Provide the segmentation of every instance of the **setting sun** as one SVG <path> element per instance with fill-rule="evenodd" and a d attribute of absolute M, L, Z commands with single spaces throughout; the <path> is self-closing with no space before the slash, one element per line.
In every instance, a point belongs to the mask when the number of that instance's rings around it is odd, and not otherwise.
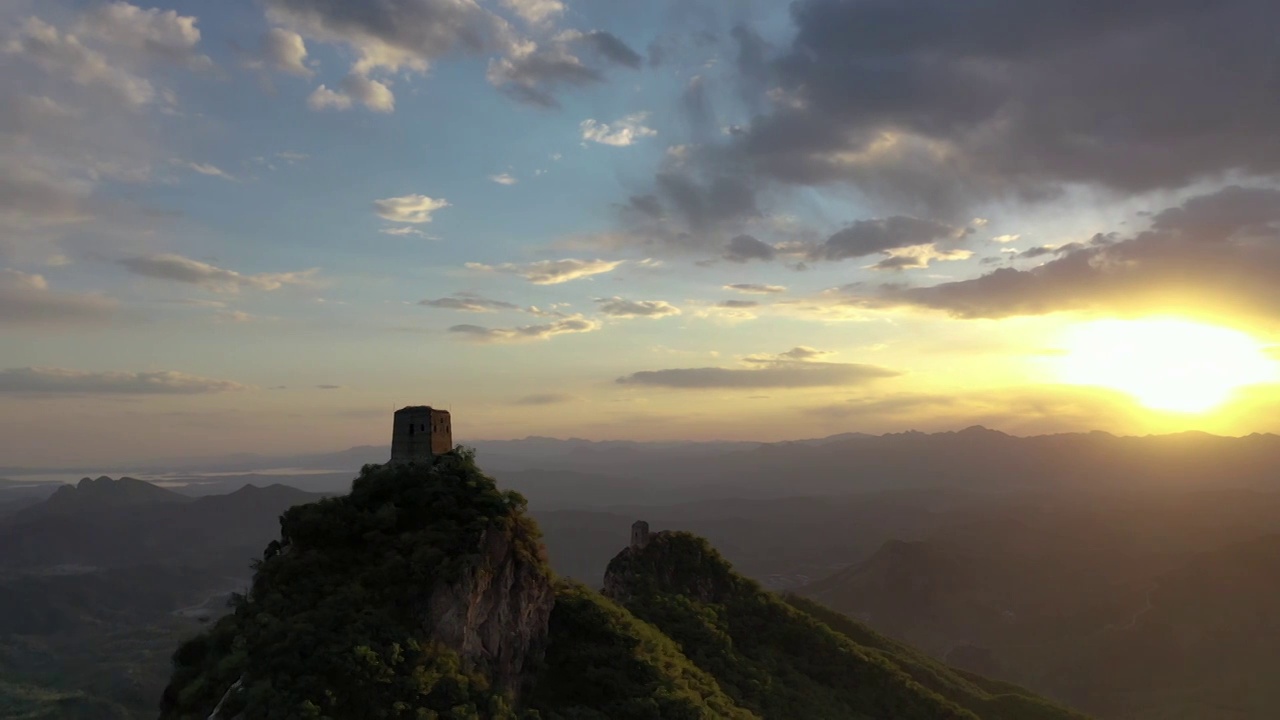
<path fill-rule="evenodd" d="M 1168 318 L 1129 321 L 1105 320 L 1078 325 L 1068 331 L 1063 341 L 1066 354 L 1058 363 L 1061 380 L 1068 383 L 1106 387 L 1128 393 L 1148 408 L 1188 413 L 1205 412 L 1225 402 L 1238 387 L 1274 380 L 1277 366 L 1257 341 L 1241 331 Z"/>

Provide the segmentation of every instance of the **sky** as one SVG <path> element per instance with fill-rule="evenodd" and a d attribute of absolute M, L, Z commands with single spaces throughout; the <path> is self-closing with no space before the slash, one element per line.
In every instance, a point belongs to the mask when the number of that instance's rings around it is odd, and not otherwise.
<path fill-rule="evenodd" d="M 452 409 L 457 440 L 544 436 L 602 439 L 792 439 L 846 432 L 940 431 L 980 424 L 1017 434 L 1101 430 L 1122 434 L 1200 430 L 1228 434 L 1280 431 L 1275 349 L 1280 338 L 1280 54 L 1273 38 L 1280 7 L 1269 0 L 968 0 L 676 0 L 629 4 L 596 0 L 276 0 L 151 3 L 8 0 L 0 14 L 0 465 L 35 467 L 229 454 L 318 451 L 388 441 L 393 408 L 416 403 Z"/>

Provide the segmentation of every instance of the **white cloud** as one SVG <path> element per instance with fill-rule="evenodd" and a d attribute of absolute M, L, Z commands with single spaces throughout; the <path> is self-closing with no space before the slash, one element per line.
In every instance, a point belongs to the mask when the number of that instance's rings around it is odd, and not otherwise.
<path fill-rule="evenodd" d="M 681 314 L 681 310 L 665 301 L 653 300 L 634 301 L 615 296 L 611 298 L 603 298 L 595 300 L 599 305 L 599 309 L 602 314 L 614 317 L 632 318 L 639 317 L 647 317 L 657 319 Z"/>
<path fill-rule="evenodd" d="M 1020 234 L 1005 234 L 990 238 L 993 242 L 1002 243 L 1007 243 L 1014 242 L 1020 239 Z"/>
<path fill-rule="evenodd" d="M 318 269 L 281 273 L 265 273 L 247 275 L 175 254 L 161 254 L 128 258 L 118 262 L 135 274 L 154 278 L 199 285 L 218 292 L 237 292 L 241 289 L 273 291 L 288 285 L 305 285 L 311 283 Z"/>
<path fill-rule="evenodd" d="M 296 75 L 309 77 L 315 72 L 305 64 L 308 56 L 304 40 L 298 33 L 280 28 L 271 28 L 264 37 L 262 51 L 263 59 L 277 70 Z"/>
<path fill-rule="evenodd" d="M 395 106 L 394 94 L 386 84 L 360 75 L 353 74 L 345 77 L 341 82 L 338 90 L 332 90 L 322 83 L 308 97 L 308 106 L 315 110 L 333 109 L 344 110 L 351 108 L 355 102 L 360 102 L 367 108 L 376 112 L 389 113 L 393 111 Z"/>
<path fill-rule="evenodd" d="M 436 211 L 450 206 L 449 202 L 443 199 L 436 199 L 420 194 L 413 194 L 404 196 L 375 200 L 373 204 L 375 212 L 381 217 L 390 221 L 408 223 L 428 223 L 432 221 L 432 214 Z"/>
<path fill-rule="evenodd" d="M 639 139 L 657 135 L 656 131 L 643 124 L 650 113 L 640 112 L 622 118 L 612 123 L 601 123 L 593 119 L 588 119 L 581 122 L 580 127 L 583 140 L 618 147 L 630 146 Z"/>
<path fill-rule="evenodd" d="M 886 252 L 887 257 L 879 262 L 866 267 L 877 270 L 900 270 L 920 268 L 928 268 L 931 261 L 954 261 L 967 259 L 973 256 L 973 251 L 962 249 L 940 249 L 933 243 L 917 245 L 891 249 Z"/>
<path fill-rule="evenodd" d="M 489 176 L 489 179 L 493 182 L 503 185 L 513 185 L 518 182 L 517 178 L 508 173 L 502 173 Z"/>
<path fill-rule="evenodd" d="M 230 381 L 213 379 L 172 371 L 134 372 L 91 372 L 49 367 L 28 367 L 0 370 L 0 393 L 41 394 L 177 394 L 184 395 L 218 393 L 248 389 L 245 385 Z"/>
<path fill-rule="evenodd" d="M 348 95 L 330 90 L 326 85 L 321 84 L 308 96 L 307 105 L 314 110 L 332 109 L 344 110 L 350 108 L 353 102 L 352 98 Z"/>
<path fill-rule="evenodd" d="M 417 227 L 407 226 L 394 226 L 381 228 L 379 232 L 387 235 L 404 237 L 405 236 L 415 236 L 431 240 L 437 240 L 440 238 L 430 235 Z"/>
<path fill-rule="evenodd" d="M 498 265 L 489 265 L 478 263 L 466 263 L 466 268 L 477 271 L 516 274 L 535 284 L 557 284 L 609 272 L 620 266 L 625 261 L 585 260 L 569 258 L 560 260 L 546 260 L 523 264 L 506 263 Z"/>
<path fill-rule="evenodd" d="M 181 16 L 175 10 L 143 9 L 125 2 L 111 2 L 99 6 L 81 18 L 76 27 L 77 34 L 133 53 L 135 58 L 164 63 L 181 62 L 195 69 L 212 67 L 211 59 L 194 51 L 201 38 L 200 30 L 196 26 L 197 18 L 193 16 Z"/>
<path fill-rule="evenodd" d="M 237 178 L 226 172 L 214 165 L 205 163 L 183 162 L 183 165 L 197 173 L 208 176 L 216 177 L 233 182 L 238 182 Z"/>

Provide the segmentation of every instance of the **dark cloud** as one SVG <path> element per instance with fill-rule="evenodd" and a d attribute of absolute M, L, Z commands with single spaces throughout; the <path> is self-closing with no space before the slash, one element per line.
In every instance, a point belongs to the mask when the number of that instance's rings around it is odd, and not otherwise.
<path fill-rule="evenodd" d="M 485 298 L 473 293 L 459 292 L 451 296 L 428 300 L 422 300 L 418 304 L 423 306 L 472 312 L 493 312 L 499 310 L 521 310 L 521 306 L 508 302 Z"/>
<path fill-rule="evenodd" d="M 143 372 L 87 372 L 58 368 L 38 367 L 0 370 L 0 393 L 61 394 L 177 394 L 182 395 L 216 393 L 246 389 L 244 385 L 230 381 L 210 379 L 173 371 Z"/>
<path fill-rule="evenodd" d="M 611 33 L 600 30 L 595 30 L 587 33 L 583 37 L 583 41 L 588 44 L 603 58 L 612 63 L 635 69 L 639 69 L 643 62 L 643 58 L 623 41 Z"/>
<path fill-rule="evenodd" d="M 655 180 L 660 197 L 675 210 L 688 229 L 695 233 L 704 233 L 725 220 L 760 216 L 753 190 L 742 178 L 728 175 L 715 176 L 705 180 L 699 180 L 687 173 L 672 171 L 658 174 Z"/>
<path fill-rule="evenodd" d="M 469 324 L 455 325 L 449 328 L 449 332 L 461 334 L 477 342 L 491 343 L 514 342 L 537 340 L 546 340 L 557 335 L 597 331 L 601 326 L 600 322 L 578 316 L 574 316 L 543 324 L 522 326 L 511 328 L 490 328 Z"/>
<path fill-rule="evenodd" d="M 771 261 L 778 255 L 776 250 L 773 246 L 759 240 L 752 236 L 743 234 L 733 237 L 726 246 L 723 255 L 724 259 L 740 263 L 755 260 Z"/>
<path fill-rule="evenodd" d="M 617 380 L 618 384 L 653 386 L 682 389 L 810 387 L 828 387 L 861 385 L 880 378 L 898 376 L 899 372 L 872 365 L 818 362 L 794 362 L 774 361 L 769 364 L 754 368 L 725 368 L 721 367 L 683 368 L 636 372 Z"/>
<path fill-rule="evenodd" d="M 334 390 L 343 389 L 344 386 L 331 384 L 319 384 L 314 387 L 323 390 Z"/>
<path fill-rule="evenodd" d="M 751 283 L 738 283 L 722 286 L 727 290 L 731 290 L 748 294 L 778 294 L 786 292 L 786 286 Z"/>
<path fill-rule="evenodd" d="M 618 38 L 604 31 L 579 32 L 570 30 L 562 32 L 549 41 L 530 50 L 516 49 L 505 57 L 491 61 L 487 73 L 490 82 L 518 101 L 545 108 L 560 107 L 554 93 L 565 88 L 580 87 L 603 82 L 605 78 L 602 70 L 584 62 L 579 55 L 584 50 L 606 64 L 620 65 L 634 69 L 640 66 L 641 58 Z"/>
<path fill-rule="evenodd" d="M 978 278 L 925 287 L 885 285 L 868 293 L 866 288 L 850 288 L 853 303 L 868 305 L 911 305 L 942 310 L 959 317 L 984 318 L 1040 314 L 1071 310 L 1105 310 L 1112 313 L 1169 312 L 1218 317 L 1242 313 L 1274 320 L 1274 310 L 1280 302 L 1280 189 L 1231 187 L 1196 198 L 1154 216 L 1151 229 L 1120 240 L 1112 236 L 1095 236 L 1094 240 L 1055 249 L 1060 256 L 1033 269 L 1001 268 Z"/>
<path fill-rule="evenodd" d="M 735 309 L 746 309 L 756 307 L 760 305 L 760 303 L 756 301 L 746 300 L 724 300 L 716 304 L 720 307 Z"/>
<path fill-rule="evenodd" d="M 810 254 L 816 259 L 835 260 L 862 257 L 898 248 L 931 243 L 936 241 L 960 236 L 964 230 L 934 221 L 905 216 L 893 216 L 887 218 L 860 220 L 845 228 L 834 233 L 820 246 Z"/>
<path fill-rule="evenodd" d="M 791 6 L 797 33 L 790 47 L 769 65 L 775 89 L 772 111 L 757 118 L 733 150 L 757 172 L 783 182 L 807 185 L 850 181 L 873 195 L 892 196 L 909 206 L 953 210 L 972 200 L 999 195 L 1046 198 L 1068 183 L 1095 184 L 1127 192 L 1180 187 L 1196 179 L 1234 170 L 1265 175 L 1280 172 L 1280 93 L 1276 92 L 1274 29 L 1280 22 L 1280 4 L 1267 0 L 1137 0 L 1129 3 L 1106 0 L 991 0 L 975 3 L 946 3 L 933 0 L 801 0 Z"/>
<path fill-rule="evenodd" d="M 573 396 L 561 393 L 545 393 L 541 394 L 533 394 L 524 396 L 513 401 L 515 405 L 538 406 L 566 403 L 575 400 Z"/>

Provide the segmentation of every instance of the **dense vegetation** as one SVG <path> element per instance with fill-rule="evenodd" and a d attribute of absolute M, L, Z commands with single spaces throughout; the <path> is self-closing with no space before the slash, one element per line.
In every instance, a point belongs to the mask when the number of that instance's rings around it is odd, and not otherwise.
<path fill-rule="evenodd" d="M 540 711 L 547 720 L 635 720 L 732 718 L 746 720 L 757 716 L 736 706 L 718 687 L 715 679 L 689 661 L 671 639 L 611 601 L 577 583 L 565 582 L 558 587 L 555 608 L 551 616 L 551 639 L 545 662 L 536 682 L 530 705 Z"/>
<path fill-rule="evenodd" d="M 914 653 L 899 655 L 900 648 L 846 619 L 810 603 L 788 602 L 762 590 L 755 582 L 734 574 L 726 561 L 702 539 L 685 533 L 659 533 L 644 550 L 622 552 L 610 565 L 605 591 L 618 599 L 635 615 L 652 624 L 676 641 L 695 664 L 712 675 L 730 698 L 764 718 L 831 718 L 892 717 L 897 719 L 988 718 L 1027 720 L 1080 717 L 1013 687 L 982 687 Z M 823 620 L 838 620 L 844 632 L 837 631 Z"/>
<path fill-rule="evenodd" d="M 219 716 L 255 719 L 313 718 L 573 720 L 758 720 L 894 718 L 898 720 L 1058 720 L 1076 716 L 1015 689 L 959 674 L 809 602 L 779 598 L 736 573 L 705 540 L 683 533 L 659 533 L 645 550 L 625 550 L 611 563 L 605 586 L 613 601 L 573 581 L 558 582 L 544 637 L 515 687 L 502 687 L 485 660 L 473 662 L 424 625 L 424 609 L 434 588 L 466 586 L 478 566 L 493 560 L 493 532 L 509 539 L 516 564 L 535 571 L 549 600 L 549 574 L 537 532 L 518 494 L 499 491 L 467 452 L 456 452 L 431 465 L 365 467 L 349 495 L 294 507 L 281 516 L 281 538 L 267 547 L 247 596 L 235 598 L 234 611 L 174 653 L 174 672 L 163 699 L 163 718 L 203 718 L 220 705 Z M 470 605 L 461 613 L 491 612 Z"/>
<path fill-rule="evenodd" d="M 349 495 L 291 508 L 281 519 L 281 541 L 271 543 L 258 566 L 249 596 L 208 632 L 182 645 L 174 656 L 175 672 L 163 698 L 165 718 L 205 717 L 225 694 L 224 713 L 228 718 L 241 711 L 249 718 L 445 718 L 514 717 L 505 699 L 479 670 L 464 668 L 458 653 L 432 642 L 416 615 L 425 590 L 453 579 L 475 558 L 484 531 L 509 532 L 531 563 L 542 563 L 536 528 L 522 513 L 524 501 L 518 494 L 501 492 L 476 467 L 470 454 L 459 452 L 442 458 L 433 466 L 365 466 Z M 239 692 L 226 692 L 244 677 Z"/>

